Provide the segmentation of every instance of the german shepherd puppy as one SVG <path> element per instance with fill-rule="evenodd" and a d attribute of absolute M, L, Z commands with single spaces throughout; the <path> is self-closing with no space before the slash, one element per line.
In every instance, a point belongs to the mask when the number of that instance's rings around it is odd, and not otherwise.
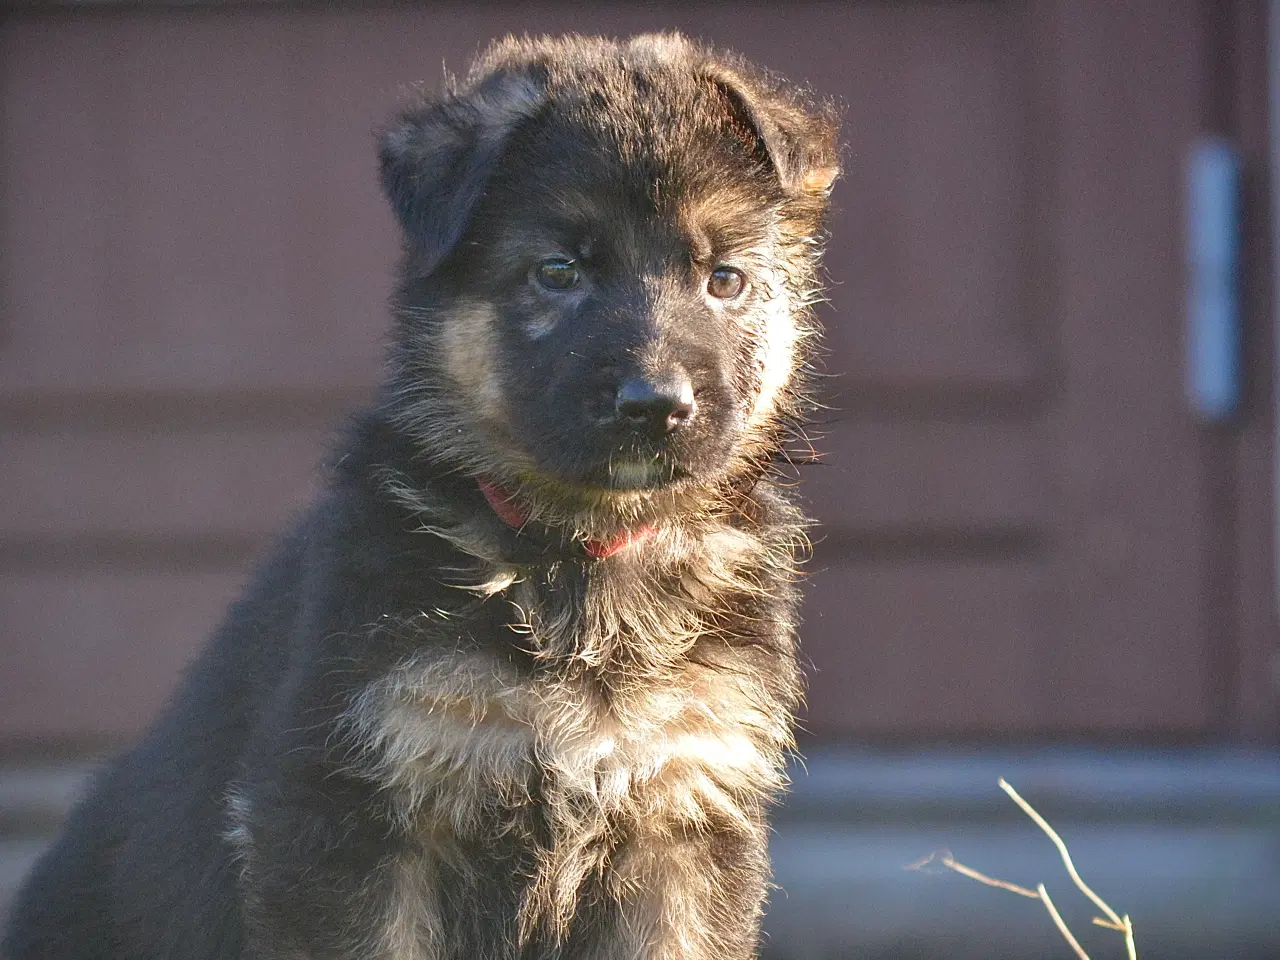
<path fill-rule="evenodd" d="M 617 42 L 582 38 L 498 41 L 463 82 L 406 110 L 381 137 L 381 179 L 404 233 L 404 255 L 387 387 L 345 438 L 324 495 L 255 578 L 152 731 L 102 774 L 18 899 L 5 945 L 10 960 L 215 960 L 734 959 L 754 955 L 768 879 L 766 808 L 780 789 L 800 682 L 795 647 L 795 563 L 805 521 L 770 478 L 798 409 L 797 374 L 811 338 L 823 215 L 837 167 L 833 114 L 767 73 L 672 34 Z"/>

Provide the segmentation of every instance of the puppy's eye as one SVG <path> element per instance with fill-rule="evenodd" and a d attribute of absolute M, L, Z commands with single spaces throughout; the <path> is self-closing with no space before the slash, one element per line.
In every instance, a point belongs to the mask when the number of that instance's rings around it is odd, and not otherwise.
<path fill-rule="evenodd" d="M 571 260 L 559 259 L 549 259 L 539 264 L 535 270 L 536 279 L 541 286 L 551 291 L 563 291 L 571 289 L 577 286 L 580 280 L 579 270 L 575 262 Z"/>
<path fill-rule="evenodd" d="M 741 294 L 746 285 L 746 279 L 743 273 L 735 268 L 726 266 L 721 266 L 711 273 L 707 283 L 707 291 L 710 295 L 719 299 L 733 299 Z"/>

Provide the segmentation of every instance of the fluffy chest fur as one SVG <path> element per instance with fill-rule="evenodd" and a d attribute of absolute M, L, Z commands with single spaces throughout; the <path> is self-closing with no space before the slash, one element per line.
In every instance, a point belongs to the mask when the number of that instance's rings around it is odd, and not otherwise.
<path fill-rule="evenodd" d="M 594 883 L 620 903 L 630 892 L 671 883 L 661 854 L 690 836 L 759 831 L 765 806 L 783 785 L 782 754 L 791 742 L 789 715 L 799 692 L 789 624 L 768 613 L 791 586 L 791 531 L 781 525 L 765 537 L 717 523 L 699 531 L 673 531 L 608 560 L 516 570 L 490 566 L 471 585 L 487 604 L 505 604 L 513 656 L 470 643 L 466 614 L 435 611 L 415 626 L 428 638 L 418 653 L 361 691 L 346 718 L 360 746 L 357 763 L 363 773 L 392 791 L 396 820 L 439 856 L 448 857 L 472 844 L 513 837 L 533 866 L 520 906 L 521 936 L 567 929 L 585 883 Z"/>

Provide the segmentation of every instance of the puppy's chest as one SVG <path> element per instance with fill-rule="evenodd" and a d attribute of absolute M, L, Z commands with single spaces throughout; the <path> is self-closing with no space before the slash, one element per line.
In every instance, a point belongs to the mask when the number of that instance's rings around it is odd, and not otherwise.
<path fill-rule="evenodd" d="M 474 660 L 441 683 L 441 663 L 414 684 L 397 683 L 379 696 L 374 769 L 379 779 L 394 788 L 409 820 L 450 821 L 454 832 L 470 833 L 492 825 L 481 822 L 497 812 L 546 804 L 563 814 L 606 816 L 614 820 L 702 821 L 716 811 L 735 817 L 742 797 L 776 788 L 780 756 L 788 735 L 784 724 L 775 722 L 748 677 L 711 682 L 701 666 L 676 673 L 648 690 L 629 690 L 625 703 L 612 701 L 582 676 L 546 677 L 507 685 L 494 673 L 477 683 L 486 668 Z"/>
<path fill-rule="evenodd" d="M 573 657 L 537 663 L 532 671 L 481 649 L 426 650 L 365 691 L 353 713 L 364 739 L 369 772 L 392 791 L 405 824 L 470 836 L 505 827 L 493 819 L 536 808 L 553 819 L 607 820 L 611 823 L 697 824 L 727 818 L 741 821 L 759 799 L 780 787 L 781 753 L 790 742 L 789 715 L 771 694 L 770 683 L 743 656 L 722 644 L 704 656 L 688 657 L 624 680 Z"/>
<path fill-rule="evenodd" d="M 740 684 L 721 692 L 686 674 L 662 689 L 654 689 L 648 698 L 634 692 L 626 704 L 608 704 L 591 695 L 575 701 L 576 710 L 559 713 L 554 707 L 531 728 L 535 760 L 543 800 L 555 807 L 560 805 L 582 817 L 603 817 L 620 826 L 636 826 L 650 820 L 655 826 L 706 823 L 713 819 L 745 819 L 744 802 L 777 786 L 779 746 L 761 734 L 763 713 L 739 698 Z"/>

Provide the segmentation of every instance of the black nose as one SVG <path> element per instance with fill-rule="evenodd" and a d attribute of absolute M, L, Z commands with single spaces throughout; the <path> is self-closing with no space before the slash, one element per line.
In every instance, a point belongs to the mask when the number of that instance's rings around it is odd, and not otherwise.
<path fill-rule="evenodd" d="M 693 417 L 696 406 L 692 384 L 682 375 L 652 379 L 636 377 L 625 380 L 616 393 L 616 410 L 619 418 L 634 429 L 647 431 L 659 435 L 675 432 Z"/>

